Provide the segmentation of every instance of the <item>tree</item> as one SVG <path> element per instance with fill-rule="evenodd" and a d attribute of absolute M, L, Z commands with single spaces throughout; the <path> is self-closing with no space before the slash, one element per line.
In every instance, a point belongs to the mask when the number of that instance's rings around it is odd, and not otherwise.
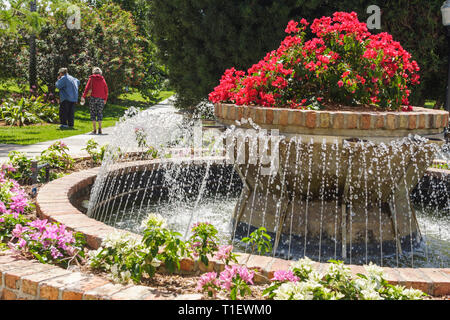
<path fill-rule="evenodd" d="M 141 95 L 149 100 L 155 99 L 157 94 L 161 88 L 164 81 L 167 78 L 167 74 L 164 67 L 156 60 L 157 47 L 153 43 L 150 23 L 152 18 L 151 12 L 152 8 L 152 0 L 86 0 L 91 5 L 100 8 L 105 4 L 112 3 L 119 5 L 122 9 L 131 13 L 135 22 L 139 35 L 147 40 L 144 44 L 143 51 L 144 59 L 143 64 L 145 69 L 144 72 L 144 77 L 137 88 L 141 94 Z"/>
<path fill-rule="evenodd" d="M 162 60 L 168 66 L 170 82 L 179 96 L 178 107 L 193 107 L 218 85 L 221 76 L 230 66 L 244 71 L 262 58 L 266 52 L 276 49 L 284 36 L 283 31 L 289 20 L 304 18 L 309 20 L 332 15 L 335 11 L 357 12 L 361 21 L 365 21 L 371 15 L 366 12 L 369 6 L 375 4 L 382 9 L 381 30 L 370 30 L 374 32 L 388 32 L 410 52 L 421 68 L 421 84 L 412 92 L 411 102 L 416 105 L 422 105 L 426 99 L 444 101 L 447 76 L 447 44 L 440 14 L 441 0 L 424 1 L 420 0 L 341 0 L 289 0 L 283 1 L 264 0 L 152 0 L 152 32 Z"/>
<path fill-rule="evenodd" d="M 296 1 L 292 0 L 283 1 L 267 0 L 262 1 L 252 0 L 232 0 L 228 1 L 212 0 L 152 0 L 152 32 L 162 60 L 168 67 L 170 83 L 178 94 L 177 107 L 191 108 L 204 98 L 214 89 L 225 69 L 235 66 L 240 69 L 246 69 L 259 60 L 265 52 L 273 50 L 282 38 L 284 27 L 293 15 Z"/>
<path fill-rule="evenodd" d="M 69 67 L 69 73 L 80 79 L 83 85 L 85 85 L 93 67 L 96 66 L 102 69 L 110 90 L 112 99 L 120 94 L 125 86 L 135 87 L 139 85 L 144 76 L 143 49 L 146 40 L 138 35 L 130 13 L 120 9 L 116 4 L 106 4 L 100 8 L 93 8 L 80 1 L 74 2 L 80 8 L 81 24 L 81 29 L 67 29 L 66 22 L 68 17 L 67 10 L 63 7 L 46 16 L 48 23 L 42 26 L 41 30 L 37 36 L 37 70 L 38 78 L 53 91 L 58 69 L 62 67 Z M 22 50 L 18 60 L 18 68 L 23 71 L 29 59 L 29 50 Z M 41 11 L 41 16 L 46 13 Z"/>

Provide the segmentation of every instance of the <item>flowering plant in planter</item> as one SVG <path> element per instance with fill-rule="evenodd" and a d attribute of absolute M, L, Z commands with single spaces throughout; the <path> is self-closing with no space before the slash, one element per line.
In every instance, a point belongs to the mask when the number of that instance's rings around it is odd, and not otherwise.
<path fill-rule="evenodd" d="M 260 105 L 268 107 L 278 107 L 308 109 L 320 109 L 335 105 L 356 106 L 366 106 L 370 105 L 383 110 L 400 110 L 407 111 L 412 109 L 409 102 L 410 87 L 419 83 L 419 67 L 416 61 L 411 61 L 411 55 L 388 33 L 371 34 L 368 30 L 366 24 L 359 21 L 356 13 L 335 12 L 333 17 L 324 17 L 317 19 L 311 24 L 303 18 L 300 22 L 290 21 L 285 31 L 289 34 L 282 42 L 279 48 L 267 54 L 264 59 L 251 67 L 246 73 L 232 68 L 226 70 L 217 87 L 209 95 L 210 101 L 214 103 L 224 102 L 240 105 Z M 313 36 L 308 40 L 308 34 Z"/>

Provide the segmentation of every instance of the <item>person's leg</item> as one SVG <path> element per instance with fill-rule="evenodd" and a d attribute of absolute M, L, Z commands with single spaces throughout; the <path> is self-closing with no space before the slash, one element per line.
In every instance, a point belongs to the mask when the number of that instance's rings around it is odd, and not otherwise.
<path fill-rule="evenodd" d="M 98 110 L 97 119 L 99 126 L 99 134 L 102 134 L 102 121 L 103 115 L 104 101 L 103 99 L 99 99 L 98 104 Z"/>
<path fill-rule="evenodd" d="M 66 108 L 66 101 L 62 101 L 60 104 L 59 112 L 60 122 L 61 126 L 65 126 L 67 125 Z"/>
<path fill-rule="evenodd" d="M 93 129 L 92 134 L 96 134 L 96 114 L 95 107 L 94 98 L 89 98 L 89 102 L 90 118 L 91 122 L 92 120 Z"/>
<path fill-rule="evenodd" d="M 75 106 L 75 102 L 69 102 L 68 105 L 67 122 L 68 126 L 72 128 L 74 127 L 74 118 Z"/>

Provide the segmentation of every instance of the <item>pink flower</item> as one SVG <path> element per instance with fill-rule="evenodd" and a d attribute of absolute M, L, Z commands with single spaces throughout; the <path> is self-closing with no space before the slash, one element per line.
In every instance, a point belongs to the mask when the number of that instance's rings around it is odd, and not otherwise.
<path fill-rule="evenodd" d="M 273 281 L 285 282 L 287 281 L 291 282 L 295 282 L 299 281 L 299 278 L 291 271 L 277 270 L 279 271 L 275 271 L 272 279 L 270 280 Z"/>
<path fill-rule="evenodd" d="M 5 214 L 7 211 L 5 204 L 1 201 L 0 202 L 0 213 Z"/>
<path fill-rule="evenodd" d="M 48 220 L 46 219 L 42 220 L 38 219 L 28 223 L 28 225 L 34 228 L 37 228 L 41 233 L 45 230 Z"/>
<path fill-rule="evenodd" d="M 24 248 L 26 246 L 27 242 L 22 238 L 18 241 L 18 244 L 20 248 Z"/>
<path fill-rule="evenodd" d="M 204 290 L 215 289 L 214 287 L 218 287 L 219 283 L 217 277 L 217 273 L 213 272 L 209 272 L 202 275 L 198 281 L 197 284 L 196 290 L 200 292 Z"/>
<path fill-rule="evenodd" d="M 24 227 L 20 224 L 16 224 L 15 228 L 12 230 L 12 234 L 14 238 L 20 238 L 24 232 L 28 231 L 29 229 L 30 228 Z"/>
<path fill-rule="evenodd" d="M 225 270 L 220 273 L 219 278 L 221 282 L 221 287 L 229 291 L 232 285 L 233 281 L 237 275 L 244 281 L 249 284 L 253 284 L 254 271 L 250 271 L 244 266 L 232 265 L 234 266 L 225 266 Z"/>
<path fill-rule="evenodd" d="M 299 31 L 298 27 L 297 29 L 298 24 L 299 23 L 294 21 L 294 20 L 290 20 L 285 30 L 286 33 L 295 33 Z"/>
<path fill-rule="evenodd" d="M 59 258 L 57 257 L 61 257 L 63 256 L 56 248 L 52 247 L 50 250 L 51 252 L 51 256 L 55 259 Z"/>
<path fill-rule="evenodd" d="M 231 245 L 222 245 L 224 246 L 220 246 L 217 253 L 215 254 L 214 259 L 221 260 L 225 260 L 225 261 L 230 259 L 233 248 L 233 246 Z"/>

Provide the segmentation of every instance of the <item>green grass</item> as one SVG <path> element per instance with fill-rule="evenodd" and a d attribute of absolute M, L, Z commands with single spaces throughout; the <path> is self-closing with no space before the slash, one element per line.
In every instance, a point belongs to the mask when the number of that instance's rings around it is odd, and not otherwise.
<path fill-rule="evenodd" d="M 10 127 L 8 126 L 0 127 L 0 144 L 16 144 L 25 145 L 64 138 L 76 135 L 87 133 L 92 131 L 92 123 L 90 119 L 89 109 L 87 105 L 83 106 L 77 104 L 75 114 L 75 124 L 73 130 L 67 129 L 60 129 L 58 124 L 51 124 L 33 125 L 21 127 Z M 104 117 L 102 123 L 103 128 L 114 126 L 118 120 L 130 106 L 134 106 L 142 108 L 147 108 L 152 106 L 148 103 L 136 92 L 131 95 L 123 95 L 113 104 L 109 102 L 106 105 L 103 112 Z M 162 91 L 155 102 L 159 102 L 173 95 L 174 91 Z"/>

